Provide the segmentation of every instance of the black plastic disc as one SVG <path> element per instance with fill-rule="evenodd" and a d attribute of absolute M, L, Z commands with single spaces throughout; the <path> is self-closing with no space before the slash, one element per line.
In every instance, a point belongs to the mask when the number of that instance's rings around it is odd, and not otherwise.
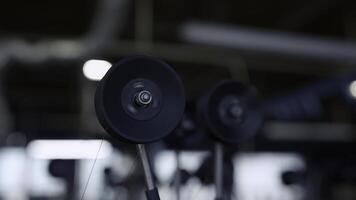
<path fill-rule="evenodd" d="M 206 93 L 203 96 L 199 101 L 197 107 L 200 120 L 209 130 L 215 138 L 225 143 L 239 143 L 255 135 L 261 126 L 263 117 L 256 105 L 256 101 L 257 95 L 252 89 L 237 81 L 233 81 L 225 80 L 216 85 Z"/>
<path fill-rule="evenodd" d="M 111 68 L 100 82 L 97 89 L 95 99 L 95 107 L 98 119 L 103 127 L 110 135 L 119 139 L 125 142 L 142 144 L 156 141 L 168 135 L 178 124 L 184 112 L 185 102 L 185 97 L 182 83 L 180 79 L 173 69 L 166 63 L 156 58 L 145 56 L 134 56 L 122 60 L 111 67 Z"/>

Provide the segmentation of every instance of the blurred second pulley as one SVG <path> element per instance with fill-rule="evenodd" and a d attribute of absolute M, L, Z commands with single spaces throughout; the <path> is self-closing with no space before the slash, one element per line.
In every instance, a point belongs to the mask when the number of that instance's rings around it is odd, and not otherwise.
<path fill-rule="evenodd" d="M 202 96 L 198 102 L 197 111 L 199 120 L 203 125 L 212 135 L 215 138 L 224 143 L 237 144 L 255 135 L 259 129 L 263 121 L 262 112 L 259 111 L 257 104 L 257 95 L 255 89 L 237 81 L 225 80 L 218 83 L 205 93 Z"/>

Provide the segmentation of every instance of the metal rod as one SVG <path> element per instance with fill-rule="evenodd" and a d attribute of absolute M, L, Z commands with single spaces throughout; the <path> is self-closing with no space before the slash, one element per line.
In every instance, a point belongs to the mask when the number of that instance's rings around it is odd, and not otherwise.
<path fill-rule="evenodd" d="M 287 33 L 262 30 L 250 28 L 213 23 L 203 22 L 197 22 L 191 21 L 182 24 L 180 37 L 185 41 L 200 44 L 224 47 L 247 52 L 263 53 L 264 54 L 269 53 L 278 55 L 282 55 L 301 58 L 317 59 L 356 63 L 356 42 L 332 38 L 313 37 Z"/>
<path fill-rule="evenodd" d="M 136 19 L 135 24 L 135 36 L 138 43 L 144 41 L 148 43 L 152 43 L 153 33 L 153 1 L 151 0 L 136 0 L 135 15 Z"/>
<path fill-rule="evenodd" d="M 154 180 L 153 181 L 150 165 L 147 154 L 145 148 L 144 144 L 136 144 L 137 148 L 142 164 L 144 172 L 146 184 L 147 190 L 151 190 L 155 189 Z"/>
<path fill-rule="evenodd" d="M 214 170 L 215 168 L 214 175 L 216 191 L 216 195 L 215 199 L 222 199 L 223 193 L 223 147 L 221 143 L 217 142 L 216 141 L 214 148 L 215 146 L 214 157 L 215 155 L 214 161 L 215 165 Z"/>
<path fill-rule="evenodd" d="M 175 153 L 177 165 L 175 177 L 174 184 L 175 184 L 176 196 L 176 200 L 180 200 L 180 196 L 181 180 L 181 175 L 180 171 L 181 167 L 180 164 L 181 166 L 180 159 L 180 154 L 179 150 L 176 150 Z"/>

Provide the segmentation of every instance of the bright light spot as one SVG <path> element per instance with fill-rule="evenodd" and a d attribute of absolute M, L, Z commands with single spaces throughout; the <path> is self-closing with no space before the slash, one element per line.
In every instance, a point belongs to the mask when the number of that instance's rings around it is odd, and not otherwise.
<path fill-rule="evenodd" d="M 28 174 L 28 164 L 26 161 L 26 155 L 24 149 L 20 148 L 10 147 L 12 148 L 2 148 L 0 152 L 0 165 L 5 167 L 0 167 L 0 176 L 2 177 L 0 180 L 0 190 L 1 194 L 4 198 L 11 199 L 11 198 L 16 199 L 14 198 L 26 199 L 26 191 L 24 186 L 26 183 L 26 178 L 25 178 Z"/>
<path fill-rule="evenodd" d="M 175 173 L 177 166 L 177 158 L 174 151 L 170 151 L 166 150 L 158 153 L 155 158 L 155 162 L 156 164 L 154 165 L 156 174 L 159 179 L 159 180 L 164 181 L 162 182 L 167 181 L 173 177 Z M 193 172 L 197 170 L 208 154 L 207 152 L 203 152 L 181 151 L 179 154 L 180 167 L 190 172 Z"/>
<path fill-rule="evenodd" d="M 27 150 L 28 154 L 32 157 L 38 159 L 96 159 L 94 158 L 102 159 L 107 157 L 111 155 L 113 151 L 112 145 L 109 142 L 100 140 L 36 140 L 28 144 Z M 98 152 L 100 147 L 100 152 Z"/>
<path fill-rule="evenodd" d="M 185 151 L 180 154 L 181 167 L 191 172 L 194 171 L 198 170 L 201 164 L 204 160 L 209 154 L 208 152 L 198 151 L 194 152 L 190 151 Z"/>
<path fill-rule="evenodd" d="M 281 174 L 286 171 L 291 170 L 301 170 L 305 169 L 305 164 L 303 158 L 297 154 L 279 153 L 243 153 L 238 155 L 234 161 L 235 170 L 234 179 L 236 182 L 235 187 L 238 199 L 256 199 L 256 195 L 260 199 L 276 199 L 291 200 L 304 199 L 300 197 L 301 193 L 298 187 L 285 186 L 281 180 Z"/>
<path fill-rule="evenodd" d="M 356 98 L 356 80 L 354 81 L 352 81 L 349 86 L 349 91 L 350 95 L 354 98 Z"/>
<path fill-rule="evenodd" d="M 156 161 L 155 170 L 157 177 L 162 181 L 168 181 L 173 175 L 176 169 L 176 165 L 177 165 L 175 158 L 174 152 L 170 151 L 162 151 L 156 156 L 155 161 Z"/>
<path fill-rule="evenodd" d="M 83 66 L 83 72 L 84 76 L 90 80 L 94 81 L 98 81 L 102 79 L 110 68 L 112 64 L 110 62 L 103 60 L 89 60 L 85 62 Z"/>

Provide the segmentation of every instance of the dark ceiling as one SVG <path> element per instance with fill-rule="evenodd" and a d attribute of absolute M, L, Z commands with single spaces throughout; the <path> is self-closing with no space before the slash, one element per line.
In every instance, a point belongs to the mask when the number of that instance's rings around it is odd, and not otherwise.
<path fill-rule="evenodd" d="M 168 1 L 164 0 L 137 0 L 126 5 L 127 17 L 122 19 L 123 31 L 116 33 L 110 44 L 110 49 L 96 54 L 90 54 L 94 58 L 104 58 L 113 62 L 126 55 L 145 52 L 145 47 L 136 47 L 134 43 L 138 40 L 135 29 L 144 23 L 137 18 L 142 14 L 138 4 L 149 5 L 153 6 L 153 45 L 147 52 L 164 58 L 174 65 L 184 81 L 189 99 L 194 99 L 205 88 L 223 78 L 233 78 L 254 84 L 259 90 L 262 98 L 303 86 L 319 78 L 350 70 L 348 66 L 297 59 L 286 59 L 282 57 L 270 57 L 262 55 L 245 55 L 238 51 L 227 49 L 187 44 L 181 41 L 178 35 L 180 25 L 191 20 L 243 26 L 318 37 L 325 36 L 345 40 L 352 38 L 356 35 L 356 2 L 349 0 L 287 1 L 277 0 L 267 1 L 251 0 L 247 1 L 181 0 Z M 81 67 L 86 58 L 75 60 L 47 60 L 46 62 L 29 64 L 18 60 L 13 60 L 5 65 L 1 71 L 5 97 L 16 121 L 13 129 L 21 131 L 44 132 L 56 130 L 63 135 L 81 132 L 81 118 L 83 114 L 83 99 L 91 99 L 95 88 L 95 83 L 86 83 L 81 73 Z M 59 1 L 37 0 L 33 1 L 17 0 L 8 0 L 0 2 L 0 41 L 9 38 L 21 38 L 30 43 L 52 39 L 80 38 L 88 32 L 100 2 L 92 0 L 65 0 Z M 83 94 L 83 87 L 90 87 L 89 92 Z M 90 124 L 94 119 L 94 114 L 91 118 L 86 123 Z M 234 61 L 229 63 L 226 58 Z"/>
<path fill-rule="evenodd" d="M 202 20 L 257 27 L 283 31 L 303 33 L 314 35 L 319 35 L 341 37 L 350 37 L 348 27 L 353 25 L 355 14 L 356 2 L 349 0 L 324 0 L 310 1 L 306 0 L 296 1 L 284 1 L 280 0 L 264 1 L 254 0 L 244 1 L 222 0 L 224 1 L 202 0 L 193 1 L 187 0 L 175 1 L 153 0 L 155 30 L 167 38 L 172 38 L 172 36 L 164 32 L 168 31 L 169 34 L 177 25 L 187 20 Z M 0 8 L 0 22 L 1 32 L 5 34 L 12 34 L 29 36 L 33 35 L 48 36 L 73 36 L 83 34 L 87 30 L 96 8 L 98 6 L 98 2 L 94 0 L 82 0 L 72 1 L 68 0 L 56 1 L 37 0 L 33 1 L 17 0 L 8 1 L 2 1 Z M 135 4 L 131 4 L 128 8 L 133 17 Z M 129 23 L 134 23 L 134 19 L 128 19 Z"/>

